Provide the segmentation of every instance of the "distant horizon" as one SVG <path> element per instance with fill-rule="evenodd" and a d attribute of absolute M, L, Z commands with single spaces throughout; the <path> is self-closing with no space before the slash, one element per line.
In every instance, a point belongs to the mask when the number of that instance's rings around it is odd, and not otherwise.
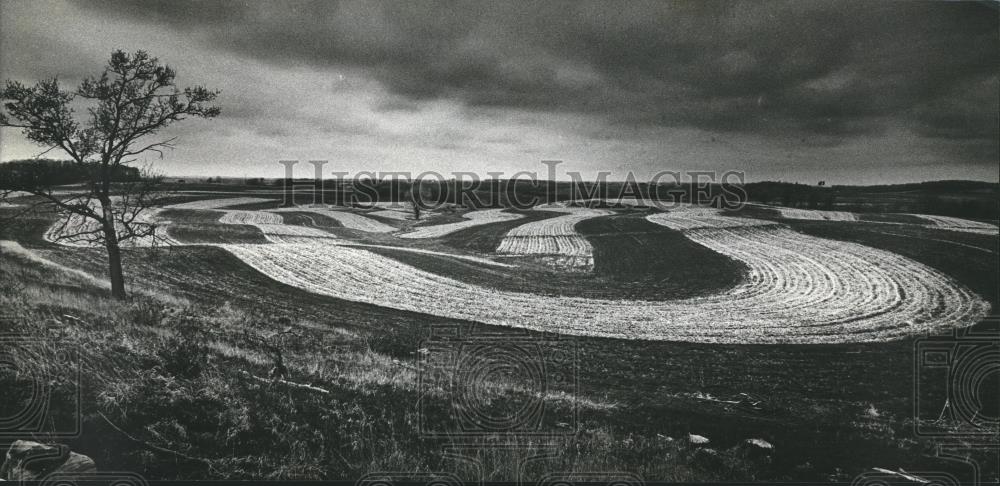
<path fill-rule="evenodd" d="M 919 184 L 932 183 L 967 183 L 967 182 L 1000 185 L 1000 180 L 995 181 L 975 179 L 932 179 L 927 180 L 886 183 L 856 184 L 829 183 L 825 181 L 824 187 L 844 186 L 855 187 L 872 187 Z M 214 175 L 208 176 L 186 175 L 173 175 L 165 174 L 164 177 L 179 179 L 205 179 L 210 177 L 234 180 L 262 179 L 270 181 L 275 181 L 285 179 L 282 177 L 236 176 Z M 819 181 L 813 182 L 786 180 L 763 179 L 765 180 L 746 180 L 744 184 L 769 183 L 785 183 L 817 186 Z M 624 183 L 626 180 L 619 180 L 607 179 L 606 183 Z M 556 179 L 555 182 L 574 182 L 569 179 Z M 313 178 L 307 177 L 296 177 L 295 180 L 308 180 Z M 551 180 L 539 178 L 537 182 L 551 182 Z M 592 179 L 585 179 L 584 183 L 597 182 Z M 323 180 L 335 180 L 335 178 L 327 178 Z M 648 182 L 639 180 L 640 184 Z M 491 180 L 485 177 L 480 180 Z M 499 180 L 508 180 L 508 178 L 502 178 Z"/>
<path fill-rule="evenodd" d="M 874 182 L 870 181 L 843 182 L 826 178 L 819 175 L 812 179 L 753 178 L 749 176 L 745 178 L 745 183 L 774 182 L 782 182 L 812 185 L 817 185 L 819 181 L 824 181 L 826 186 L 878 186 L 916 184 L 931 182 L 981 182 L 993 184 L 1000 184 L 1000 169 L 993 179 L 986 177 L 980 178 L 968 177 L 960 178 L 950 177 L 946 178 L 900 179 Z M 229 174 L 203 172 L 199 174 L 185 173 L 173 173 L 162 171 L 162 161 L 152 164 L 154 171 L 165 177 L 183 179 L 203 179 L 219 177 L 230 179 L 254 179 L 277 180 L 284 179 L 280 172 L 285 169 L 275 161 L 272 174 L 265 175 L 261 173 Z M 312 175 L 307 172 L 312 169 L 304 159 L 296 170 L 296 179 L 313 179 Z M 23 158 L 7 158 L 0 154 L 0 164 L 25 159 Z M 350 173 L 371 172 L 401 172 L 399 171 L 383 171 L 376 169 L 367 169 Z M 481 180 L 491 179 L 485 171 L 477 174 Z M 567 177 L 553 179 L 558 182 L 572 182 L 572 178 Z M 606 182 L 625 182 L 626 178 L 616 179 L 609 177 Z M 48 154 L 41 159 L 61 159 L 63 158 Z M 323 167 L 328 174 L 334 168 L 329 164 Z M 447 179 L 451 178 L 452 172 L 440 172 Z M 596 176 L 583 179 L 589 182 L 596 181 Z M 538 181 L 551 180 L 539 176 Z M 427 171 L 413 171 L 414 175 Z M 639 177 L 638 182 L 649 182 Z M 543 174 L 543 170 L 537 170 L 539 174 Z M 327 181 L 336 177 L 326 177 Z M 499 179 L 508 179 L 511 177 L 502 177 Z M 735 171 L 740 169 L 729 169 Z"/>

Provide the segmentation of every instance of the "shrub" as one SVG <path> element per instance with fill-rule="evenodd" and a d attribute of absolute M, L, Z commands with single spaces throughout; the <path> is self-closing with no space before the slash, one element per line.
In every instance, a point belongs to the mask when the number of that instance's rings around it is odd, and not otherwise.
<path fill-rule="evenodd" d="M 206 345 L 208 334 L 193 321 L 185 320 L 176 328 L 176 334 L 168 339 L 163 347 L 159 350 L 158 354 L 162 361 L 165 372 L 178 378 L 189 379 L 195 379 L 199 377 L 207 365 L 211 354 L 209 349 Z"/>

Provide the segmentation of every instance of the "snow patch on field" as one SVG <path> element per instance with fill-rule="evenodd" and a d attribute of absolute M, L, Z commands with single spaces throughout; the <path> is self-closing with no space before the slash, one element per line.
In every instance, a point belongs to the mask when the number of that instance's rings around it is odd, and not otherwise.
<path fill-rule="evenodd" d="M 564 215 L 523 224 L 510 230 L 501 241 L 496 252 L 503 255 L 532 255 L 547 256 L 554 265 L 569 267 L 584 267 L 593 265 L 593 248 L 585 238 L 574 230 L 576 224 L 587 219 L 614 214 L 614 211 L 579 207 L 543 206 L 536 208 L 548 211 L 568 213 Z"/>
<path fill-rule="evenodd" d="M 857 215 L 851 212 L 841 211 L 808 210 L 791 208 L 775 207 L 780 213 L 783 218 L 802 220 L 816 220 L 839 221 L 858 221 Z"/>
<path fill-rule="evenodd" d="M 685 230 L 701 228 L 722 228 L 752 226 L 764 226 L 777 224 L 776 222 L 768 220 L 730 216 L 725 216 L 723 210 L 689 205 L 684 205 L 664 213 L 658 213 L 645 217 L 651 222 L 677 230 Z"/>
<path fill-rule="evenodd" d="M 447 257 L 491 266 L 507 268 L 513 268 L 514 265 L 507 264 L 480 257 L 465 255 L 455 254 L 418 248 L 400 247 L 395 246 L 360 243 L 343 240 L 339 240 L 331 243 L 338 245 L 365 248 L 377 248 L 388 249 L 410 253 L 423 254 Z"/>
<path fill-rule="evenodd" d="M 585 206 L 601 204 L 631 206 L 643 206 L 647 207 L 660 206 L 670 207 L 675 206 L 679 203 L 668 201 L 662 201 L 650 199 L 644 199 L 633 197 L 623 197 L 619 198 L 601 198 L 579 199 L 573 200 L 573 203 L 580 204 Z"/>
<path fill-rule="evenodd" d="M 996 235 L 1000 234 L 1000 229 L 997 225 L 954 217 L 920 214 L 911 214 L 911 216 L 915 216 L 928 221 L 929 225 L 938 228 L 950 230 L 992 235 Z"/>
<path fill-rule="evenodd" d="M 231 210 L 226 212 L 220 217 L 219 222 L 225 224 L 234 224 L 255 225 L 262 224 L 279 225 L 283 224 L 283 220 L 280 215 L 267 212 L 257 211 Z"/>
<path fill-rule="evenodd" d="M 467 220 L 453 223 L 435 225 L 416 228 L 416 230 L 411 232 L 399 235 L 400 238 L 418 239 L 423 238 L 437 238 L 461 230 L 482 225 L 519 219 L 524 215 L 506 212 L 502 209 L 489 209 L 485 210 L 468 212 L 464 215 Z"/>
<path fill-rule="evenodd" d="M 1000 235 L 1000 227 L 996 224 L 970 220 L 954 217 L 922 214 L 900 213 L 904 215 L 916 217 L 926 221 L 923 225 L 941 229 L 990 235 Z M 842 211 L 832 211 L 808 210 L 761 205 L 757 206 L 779 211 L 782 217 L 789 219 L 864 222 L 854 213 Z M 913 225 L 916 223 L 910 222 L 882 221 L 871 221 L 879 224 L 898 225 Z"/>
<path fill-rule="evenodd" d="M 237 198 L 228 198 L 199 200 L 165 206 L 165 209 L 218 209 L 238 205 L 251 204 L 276 201 L 272 199 L 250 197 L 241 197 Z"/>

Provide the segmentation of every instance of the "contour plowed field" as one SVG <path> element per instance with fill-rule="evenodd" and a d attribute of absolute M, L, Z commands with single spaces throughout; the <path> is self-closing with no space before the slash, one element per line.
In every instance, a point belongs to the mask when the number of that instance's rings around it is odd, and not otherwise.
<path fill-rule="evenodd" d="M 748 281 L 730 290 L 708 297 L 662 302 L 553 297 L 492 290 L 426 272 L 365 250 L 318 244 L 274 245 L 229 245 L 223 246 L 248 264 L 276 280 L 320 294 L 382 306 L 486 323 L 571 334 L 638 339 L 739 343 L 846 342 L 879 341 L 931 330 L 972 324 L 987 314 L 988 304 L 941 273 L 896 254 L 856 244 L 810 237 L 783 227 L 744 227 L 736 228 L 705 228 L 688 231 L 687 237 L 718 252 L 745 262 L 750 270 Z"/>

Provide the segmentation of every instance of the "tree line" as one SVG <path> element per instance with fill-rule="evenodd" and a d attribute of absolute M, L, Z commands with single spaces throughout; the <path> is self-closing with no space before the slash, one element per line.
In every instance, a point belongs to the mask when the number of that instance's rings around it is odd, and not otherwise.
<path fill-rule="evenodd" d="M 43 159 L 21 159 L 0 163 L 0 188 L 15 190 L 28 190 L 39 187 L 88 183 L 98 178 L 102 169 L 100 163 L 96 162 L 77 163 L 71 160 Z M 142 179 L 140 168 L 129 166 L 117 166 L 110 170 L 108 177 L 111 182 L 136 182 Z"/>

